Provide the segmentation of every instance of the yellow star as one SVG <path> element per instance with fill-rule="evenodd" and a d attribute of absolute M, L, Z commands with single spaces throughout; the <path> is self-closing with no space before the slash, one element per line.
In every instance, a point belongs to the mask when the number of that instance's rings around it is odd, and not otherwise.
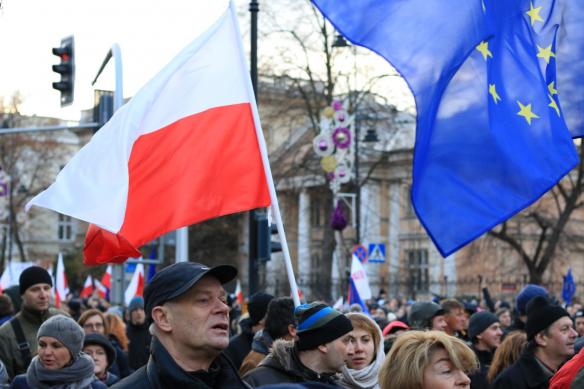
<path fill-rule="evenodd" d="M 484 41 L 483 41 L 478 45 L 476 46 L 476 50 L 477 50 L 482 54 L 484 59 L 487 60 L 488 56 L 492 58 L 493 56 L 488 47 L 488 42 Z"/>
<path fill-rule="evenodd" d="M 560 111 L 558 106 L 556 102 L 552 96 L 552 95 L 547 94 L 550 100 L 550 104 L 548 106 L 552 108 L 556 111 L 557 115 L 560 116 Z"/>
<path fill-rule="evenodd" d="M 549 84 L 548 85 L 548 90 L 551 95 L 556 95 L 557 93 L 557 89 L 555 89 L 555 81 L 553 81 Z"/>
<path fill-rule="evenodd" d="M 552 46 L 551 44 L 545 48 L 543 48 L 538 45 L 537 46 L 538 50 L 537 57 L 542 58 L 544 59 L 547 64 L 549 64 L 550 60 L 551 57 L 555 57 L 555 53 L 552 50 Z"/>
<path fill-rule="evenodd" d="M 517 101 L 518 104 L 520 108 L 520 111 L 516 114 L 523 117 L 524 117 L 530 126 L 531 124 L 531 120 L 534 118 L 539 118 L 539 116 L 532 112 L 531 103 L 524 106 L 521 102 Z"/>
<path fill-rule="evenodd" d="M 499 103 L 497 102 L 501 100 L 502 100 L 498 94 L 496 90 L 496 85 L 494 84 L 489 84 L 489 93 L 493 98 L 495 104 Z"/>
<path fill-rule="evenodd" d="M 526 14 L 530 17 L 531 21 L 531 25 L 534 26 L 535 22 L 539 21 L 543 22 L 544 21 L 540 15 L 539 13 L 540 13 L 542 6 L 534 8 L 533 6 L 533 2 L 530 2 L 530 9 Z"/>

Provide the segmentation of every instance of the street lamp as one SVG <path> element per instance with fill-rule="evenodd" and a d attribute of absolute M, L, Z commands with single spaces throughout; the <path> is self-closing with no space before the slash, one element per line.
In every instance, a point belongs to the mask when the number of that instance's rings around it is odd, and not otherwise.
<path fill-rule="evenodd" d="M 379 140 L 375 128 L 368 128 L 366 135 L 361 141 L 360 136 L 360 124 L 363 119 L 368 119 L 371 117 L 358 114 L 355 117 L 355 152 L 354 156 L 356 193 L 355 204 L 355 214 L 356 218 L 355 225 L 355 244 L 360 244 L 361 237 L 360 228 L 360 221 L 361 209 L 360 211 L 361 199 L 360 167 L 359 142 L 371 143 L 375 143 Z"/>

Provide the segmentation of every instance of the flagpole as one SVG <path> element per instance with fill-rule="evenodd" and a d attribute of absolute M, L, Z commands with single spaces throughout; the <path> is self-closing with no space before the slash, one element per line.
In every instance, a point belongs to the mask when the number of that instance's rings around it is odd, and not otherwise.
<path fill-rule="evenodd" d="M 270 195 L 272 204 L 272 210 L 275 219 L 285 261 L 288 279 L 295 306 L 300 306 L 300 300 L 288 246 L 285 234 L 275 188 L 271 172 L 271 170 L 267 154 L 267 150 L 255 101 L 255 94 L 249 77 L 245 77 L 249 96 L 253 99 L 251 105 L 257 138 Z M 247 70 L 247 65 L 244 60 L 245 56 L 245 52 L 243 47 L 239 25 L 237 20 L 235 7 L 232 0 L 230 1 L 231 15 L 237 35 L 236 39 L 240 50 L 240 58 L 243 64 L 243 68 Z"/>

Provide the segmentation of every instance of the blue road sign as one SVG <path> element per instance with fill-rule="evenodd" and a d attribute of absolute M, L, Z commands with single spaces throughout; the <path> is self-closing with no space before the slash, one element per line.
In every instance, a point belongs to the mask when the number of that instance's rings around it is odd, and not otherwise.
<path fill-rule="evenodd" d="M 373 243 L 369 244 L 369 253 L 368 260 L 369 262 L 382 263 L 386 261 L 386 251 L 385 244 L 383 243 Z"/>

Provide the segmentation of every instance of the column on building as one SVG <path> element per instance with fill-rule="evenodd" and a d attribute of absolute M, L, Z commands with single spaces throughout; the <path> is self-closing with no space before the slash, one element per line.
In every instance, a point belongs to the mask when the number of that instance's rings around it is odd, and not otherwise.
<path fill-rule="evenodd" d="M 456 261 L 456 253 L 454 253 L 444 259 L 444 280 L 446 283 L 446 292 L 448 297 L 455 297 L 457 292 L 456 286 L 457 282 Z"/>
<path fill-rule="evenodd" d="M 442 264 L 443 258 L 432 242 L 428 239 L 428 244 L 430 247 L 428 254 L 429 282 L 429 290 L 430 294 L 441 295 L 442 291 L 443 279 Z"/>
<path fill-rule="evenodd" d="M 378 183 L 373 182 L 369 182 L 361 187 L 360 218 L 360 227 L 361 243 L 368 248 L 370 243 L 382 243 L 381 235 L 380 214 L 380 187 Z M 380 287 L 380 268 L 385 265 L 382 263 L 371 263 L 368 261 L 365 267 L 373 295 L 377 297 Z"/>
<path fill-rule="evenodd" d="M 312 295 L 310 288 L 311 255 L 310 252 L 311 235 L 310 228 L 310 195 L 306 189 L 302 189 L 299 195 L 298 218 L 298 234 L 297 236 L 298 240 L 297 244 L 298 248 L 298 262 L 297 279 L 298 285 L 303 294 L 308 298 Z"/>
<path fill-rule="evenodd" d="M 399 292 L 399 244 L 400 222 L 400 212 L 401 208 L 400 197 L 401 190 L 399 182 L 391 182 L 389 190 L 389 199 L 390 203 L 389 208 L 390 212 L 389 219 L 389 228 L 387 253 L 389 270 L 389 277 L 390 283 L 388 292 L 390 296 L 397 296 Z"/>

